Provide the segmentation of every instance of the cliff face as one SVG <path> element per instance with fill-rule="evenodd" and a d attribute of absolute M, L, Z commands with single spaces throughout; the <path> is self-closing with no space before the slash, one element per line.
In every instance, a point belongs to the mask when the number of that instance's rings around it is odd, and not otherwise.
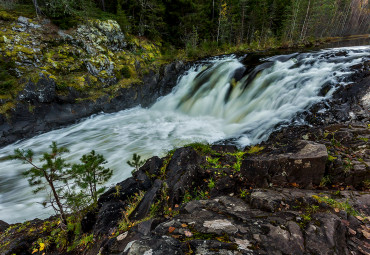
<path fill-rule="evenodd" d="M 74 29 L 62 31 L 45 19 L 41 20 L 32 19 L 0 11 L 0 23 L 2 28 L 0 32 L 0 59 L 7 69 L 6 78 L 12 85 L 2 86 L 0 93 L 0 146 L 64 125 L 71 123 L 78 119 L 101 111 L 112 112 L 141 104 L 147 107 L 158 97 L 170 92 L 183 68 L 184 64 L 180 62 L 164 66 L 159 59 L 161 54 L 158 46 L 143 39 L 124 35 L 116 21 L 110 20 L 88 20 L 83 22 Z"/>

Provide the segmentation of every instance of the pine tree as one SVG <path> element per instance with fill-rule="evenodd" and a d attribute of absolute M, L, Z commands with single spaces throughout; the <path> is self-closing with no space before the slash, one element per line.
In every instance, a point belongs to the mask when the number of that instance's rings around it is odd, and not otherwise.
<path fill-rule="evenodd" d="M 33 150 L 24 150 L 16 149 L 10 159 L 18 159 L 23 161 L 24 163 L 32 165 L 32 168 L 22 173 L 24 176 L 28 177 L 29 186 L 35 186 L 34 193 L 37 193 L 43 190 L 49 190 L 51 194 L 45 204 L 50 204 L 56 212 L 60 213 L 63 224 L 67 225 L 67 220 L 64 206 L 62 201 L 64 197 L 64 189 L 67 182 L 66 175 L 66 168 L 70 166 L 61 156 L 69 151 L 64 147 L 58 147 L 54 141 L 50 147 L 51 151 L 49 153 L 45 152 L 39 162 L 46 162 L 40 166 L 35 165 L 33 158 L 34 154 Z"/>
<path fill-rule="evenodd" d="M 98 186 L 103 184 L 107 182 L 111 177 L 113 173 L 111 169 L 101 166 L 107 163 L 107 162 L 102 155 L 96 154 L 93 149 L 89 154 L 84 155 L 80 158 L 81 164 L 74 164 L 71 169 L 67 172 L 69 176 L 73 179 L 78 188 L 85 190 L 85 194 L 87 192 L 94 205 L 97 205 L 98 196 L 104 192 L 105 188 L 98 188 Z"/>

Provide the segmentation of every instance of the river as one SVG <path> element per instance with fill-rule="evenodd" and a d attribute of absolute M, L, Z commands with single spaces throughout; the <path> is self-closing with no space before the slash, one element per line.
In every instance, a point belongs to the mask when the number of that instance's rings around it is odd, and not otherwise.
<path fill-rule="evenodd" d="M 370 46 L 365 46 L 328 49 L 305 53 L 297 53 L 263 58 L 258 66 L 247 65 L 247 56 L 232 55 L 213 58 L 197 62 L 178 80 L 178 84 L 170 94 L 161 98 L 150 108 L 138 107 L 110 114 L 102 113 L 83 120 L 76 124 L 8 145 L 0 150 L 0 191 L 0 219 L 12 223 L 38 218 L 45 218 L 54 212 L 50 209 L 45 209 L 40 203 L 44 200 L 45 194 L 33 194 L 26 179 L 20 173 L 29 167 L 17 161 L 3 160 L 17 148 L 34 150 L 37 155 L 47 150 L 52 141 L 56 141 L 60 146 L 65 146 L 71 151 L 67 156 L 68 161 L 75 162 L 84 154 L 93 150 L 104 155 L 108 162 L 107 166 L 114 170 L 114 174 L 108 185 L 112 185 L 129 177 L 132 169 L 126 163 L 136 152 L 145 159 L 155 155 L 162 156 L 169 150 L 192 142 L 203 142 L 212 143 L 222 140 L 229 139 L 241 147 L 263 141 L 279 126 L 291 123 L 293 117 L 299 125 L 304 121 L 296 117 L 317 102 L 330 99 L 337 86 L 345 86 L 348 82 L 347 78 L 352 72 L 350 67 L 370 58 Z"/>

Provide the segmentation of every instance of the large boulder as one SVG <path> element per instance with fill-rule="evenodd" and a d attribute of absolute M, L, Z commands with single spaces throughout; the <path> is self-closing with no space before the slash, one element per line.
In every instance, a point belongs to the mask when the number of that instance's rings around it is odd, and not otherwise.
<path fill-rule="evenodd" d="M 295 183 L 303 187 L 309 187 L 313 185 L 319 185 L 321 180 L 325 173 L 325 166 L 328 155 L 325 145 L 307 141 L 300 141 L 293 145 L 289 152 L 278 154 L 270 153 L 266 153 L 249 157 L 242 161 L 241 170 L 242 174 L 252 183 L 261 187 L 267 187 L 273 185 L 277 185 L 282 186 Z"/>

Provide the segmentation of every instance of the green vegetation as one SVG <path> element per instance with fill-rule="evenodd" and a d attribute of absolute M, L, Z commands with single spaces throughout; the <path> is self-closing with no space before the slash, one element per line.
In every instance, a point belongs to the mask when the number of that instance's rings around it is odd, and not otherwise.
<path fill-rule="evenodd" d="M 14 64 L 11 60 L 0 57 L 0 95 L 5 95 L 11 93 L 15 85 L 16 81 L 16 80 L 15 76 L 11 74 L 11 70 L 14 69 Z"/>
<path fill-rule="evenodd" d="M 360 213 L 353 208 L 348 202 L 349 201 L 341 202 L 327 196 L 319 196 L 313 195 L 312 197 L 319 203 L 324 203 L 335 209 L 343 210 L 347 212 L 349 214 L 355 216 L 360 216 Z"/>
<path fill-rule="evenodd" d="M 83 164 L 74 164 L 68 172 L 69 176 L 74 180 L 78 187 L 83 190 L 87 189 L 87 192 L 83 193 L 81 194 L 85 195 L 87 193 L 93 202 L 95 206 L 97 203 L 98 196 L 103 193 L 105 189 L 104 187 L 98 188 L 97 186 L 105 183 L 112 177 L 113 171 L 108 168 L 104 168 L 102 165 L 106 164 L 107 162 L 102 155 L 96 154 L 93 149 L 89 154 L 83 155 L 80 160 Z"/>
<path fill-rule="evenodd" d="M 321 187 L 324 187 L 331 183 L 330 177 L 331 176 L 327 175 L 325 176 L 321 179 L 319 186 Z"/>
<path fill-rule="evenodd" d="M 134 153 L 131 161 L 127 161 L 127 164 L 130 166 L 136 168 L 132 171 L 138 171 L 139 169 L 145 162 L 144 160 L 141 160 L 141 156 L 135 153 Z"/>
<path fill-rule="evenodd" d="M 203 155 L 213 154 L 214 155 L 219 155 L 219 154 L 215 152 L 215 151 L 211 149 L 211 145 L 202 143 L 192 143 L 184 146 L 185 147 L 191 147 Z"/>
<path fill-rule="evenodd" d="M 81 164 L 75 164 L 71 166 L 62 156 L 69 151 L 64 147 L 58 147 L 54 141 L 50 146 L 50 152 L 45 152 L 39 160 L 42 165 L 38 165 L 34 159 L 34 152 L 31 150 L 24 150 L 16 149 L 13 155 L 9 156 L 10 159 L 15 159 L 23 161 L 23 163 L 31 165 L 33 167 L 22 174 L 27 177 L 30 185 L 36 187 L 34 191 L 36 193 L 46 189 L 50 195 L 44 203 L 45 207 L 49 204 L 53 207 L 56 213 L 60 214 L 62 222 L 66 226 L 80 222 L 84 209 L 88 208 L 91 204 L 97 206 L 97 198 L 105 189 L 96 187 L 105 183 L 112 175 L 112 170 L 102 167 L 106 162 L 103 156 L 98 154 L 93 151 L 81 157 Z M 74 215 L 72 222 L 67 220 L 67 213 L 73 213 Z"/>
<path fill-rule="evenodd" d="M 126 206 L 124 211 L 122 211 L 122 219 L 119 223 L 118 230 L 122 233 L 127 231 L 132 227 L 139 223 L 140 222 L 132 222 L 129 218 L 141 201 L 145 194 L 144 192 L 140 191 L 141 192 L 137 193 L 130 198 L 128 200 L 127 206 Z"/>

